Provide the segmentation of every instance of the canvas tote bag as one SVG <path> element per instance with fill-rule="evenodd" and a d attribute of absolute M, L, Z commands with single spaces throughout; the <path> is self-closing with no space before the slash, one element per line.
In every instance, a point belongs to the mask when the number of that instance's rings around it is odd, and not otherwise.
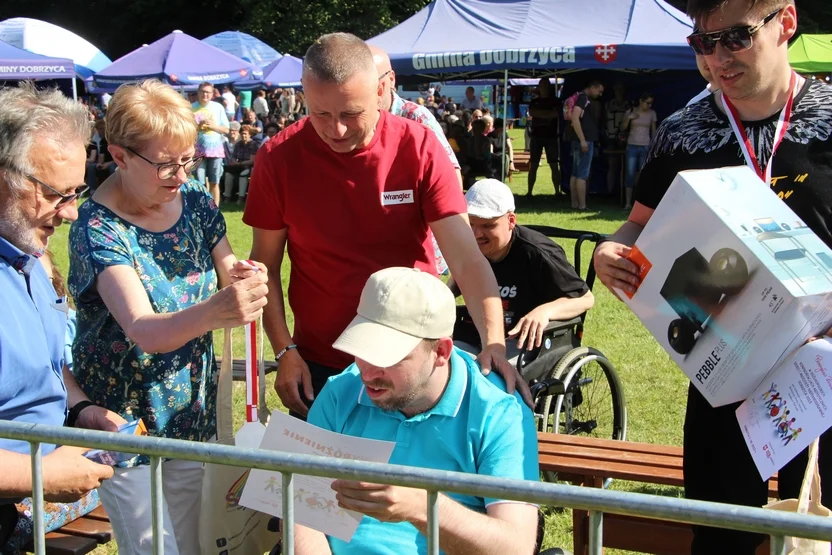
<path fill-rule="evenodd" d="M 248 473 L 247 468 L 212 464 L 205 464 L 200 521 L 200 547 L 203 555 L 261 555 L 270 551 L 280 540 L 280 534 L 269 530 L 270 515 L 243 507 L 238 504 Z M 234 446 L 232 415 L 232 376 L 233 358 L 231 329 L 225 329 L 222 363 L 220 367 L 217 402 L 217 443 Z M 258 400 L 263 410 L 257 411 L 261 422 L 268 419 L 268 412 L 265 408 L 265 378 L 262 361 L 260 356 Z M 259 356 L 253 352 L 250 356 Z"/>
<path fill-rule="evenodd" d="M 802 514 L 810 514 L 828 518 L 832 517 L 832 511 L 821 504 L 821 486 L 818 465 L 818 438 L 810 444 L 808 455 L 808 463 L 798 499 L 790 499 L 773 502 L 765 506 L 765 508 Z M 786 537 L 786 554 L 791 555 L 830 555 L 830 542 L 791 537 Z"/>

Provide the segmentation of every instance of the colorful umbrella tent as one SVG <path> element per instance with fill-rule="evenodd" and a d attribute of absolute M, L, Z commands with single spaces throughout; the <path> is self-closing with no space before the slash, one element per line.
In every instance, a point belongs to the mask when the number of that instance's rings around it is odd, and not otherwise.
<path fill-rule="evenodd" d="M 76 76 L 72 60 L 64 58 L 53 58 L 33 53 L 13 46 L 0 40 L 0 80 L 19 80 L 32 79 L 36 80 L 53 79 L 72 79 Z"/>
<path fill-rule="evenodd" d="M 264 42 L 248 34 L 237 31 L 226 31 L 201 39 L 206 43 L 220 49 L 255 65 L 263 67 L 280 59 L 283 56 L 273 48 Z"/>
<path fill-rule="evenodd" d="M 83 78 L 87 77 L 110 64 L 111 60 L 93 45 L 81 37 L 67 30 L 53 24 L 35 19 L 23 18 L 12 18 L 0 22 L 0 40 L 10 44 L 15 47 L 40 55 L 62 59 L 70 58 L 73 62 L 75 74 Z"/>
<path fill-rule="evenodd" d="M 473 79 L 503 76 L 507 70 L 512 77 L 529 77 L 547 73 L 592 69 L 658 70 L 696 70 L 695 57 L 685 38 L 693 31 L 690 21 L 683 13 L 661 0 L 597 0 L 590 2 L 577 2 L 573 0 L 435 0 L 408 20 L 367 41 L 388 51 L 397 76 L 415 75 L 432 80 Z"/>
<path fill-rule="evenodd" d="M 232 83 L 244 83 L 254 80 L 259 80 L 263 71 L 258 67 L 237 57 L 177 30 L 166 36 L 148 45 L 143 46 L 124 56 L 94 75 L 93 84 L 99 90 L 112 90 L 123 84 L 150 78 L 156 78 L 173 86 L 187 90 L 196 90 L 201 83 L 206 81 L 216 85 Z"/>
<path fill-rule="evenodd" d="M 795 71 L 803 73 L 832 73 L 832 34 L 815 35 L 801 34 L 789 48 L 788 52 L 790 64 Z"/>
<path fill-rule="evenodd" d="M 281 59 L 271 64 L 263 69 L 263 73 L 262 82 L 268 87 L 300 87 L 303 63 L 302 59 L 289 55 L 284 55 Z"/>

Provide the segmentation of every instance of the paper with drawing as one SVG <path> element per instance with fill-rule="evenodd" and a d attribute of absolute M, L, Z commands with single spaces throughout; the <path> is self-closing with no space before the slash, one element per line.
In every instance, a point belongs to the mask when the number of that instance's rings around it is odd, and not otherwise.
<path fill-rule="evenodd" d="M 395 446 L 395 442 L 371 440 L 343 435 L 322 429 L 275 410 L 272 414 L 260 448 L 292 453 L 323 456 L 345 459 L 387 463 Z M 351 539 L 363 517 L 361 513 L 340 509 L 336 500 L 336 493 L 330 488 L 334 479 L 295 475 L 294 484 L 294 502 L 296 522 L 347 542 Z M 282 474 L 277 472 L 252 469 L 248 478 L 240 502 L 243 506 L 277 516 L 282 517 Z"/>
<path fill-rule="evenodd" d="M 798 349 L 777 368 L 737 410 L 736 414 L 745 440 L 762 478 L 766 480 L 791 460 L 832 425 L 832 341 L 824 339 L 811 342 Z"/>

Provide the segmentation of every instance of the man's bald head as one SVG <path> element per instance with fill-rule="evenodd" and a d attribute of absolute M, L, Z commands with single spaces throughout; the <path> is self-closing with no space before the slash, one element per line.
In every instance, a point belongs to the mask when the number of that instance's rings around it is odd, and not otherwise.
<path fill-rule="evenodd" d="M 373 60 L 380 75 L 388 71 L 392 71 L 392 65 L 388 54 L 384 50 L 377 46 L 373 45 L 368 45 L 373 57 Z"/>
<path fill-rule="evenodd" d="M 385 111 L 390 111 L 392 105 L 393 93 L 396 87 L 395 73 L 392 69 L 391 61 L 388 54 L 382 49 L 374 45 L 368 45 L 371 52 L 378 76 L 384 88 L 383 94 L 380 100 L 380 108 Z"/>
<path fill-rule="evenodd" d="M 331 33 L 320 37 L 308 49 L 303 61 L 302 79 L 306 80 L 310 78 L 322 83 L 343 84 L 360 73 L 374 74 L 373 56 L 367 44 L 356 36 L 346 33 Z"/>

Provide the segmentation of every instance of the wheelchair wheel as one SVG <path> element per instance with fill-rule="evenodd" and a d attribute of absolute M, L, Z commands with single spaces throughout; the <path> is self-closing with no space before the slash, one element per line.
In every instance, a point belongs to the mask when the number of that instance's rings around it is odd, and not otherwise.
<path fill-rule="evenodd" d="M 578 347 L 567 353 L 558 363 L 551 375 L 564 381 L 566 389 L 565 395 L 551 396 L 541 400 L 541 431 L 574 435 L 582 435 L 617 440 L 625 440 L 627 424 L 626 404 L 621 383 L 613 365 L 600 351 L 587 347 Z M 556 473 L 543 472 L 545 481 L 556 481 Z"/>

